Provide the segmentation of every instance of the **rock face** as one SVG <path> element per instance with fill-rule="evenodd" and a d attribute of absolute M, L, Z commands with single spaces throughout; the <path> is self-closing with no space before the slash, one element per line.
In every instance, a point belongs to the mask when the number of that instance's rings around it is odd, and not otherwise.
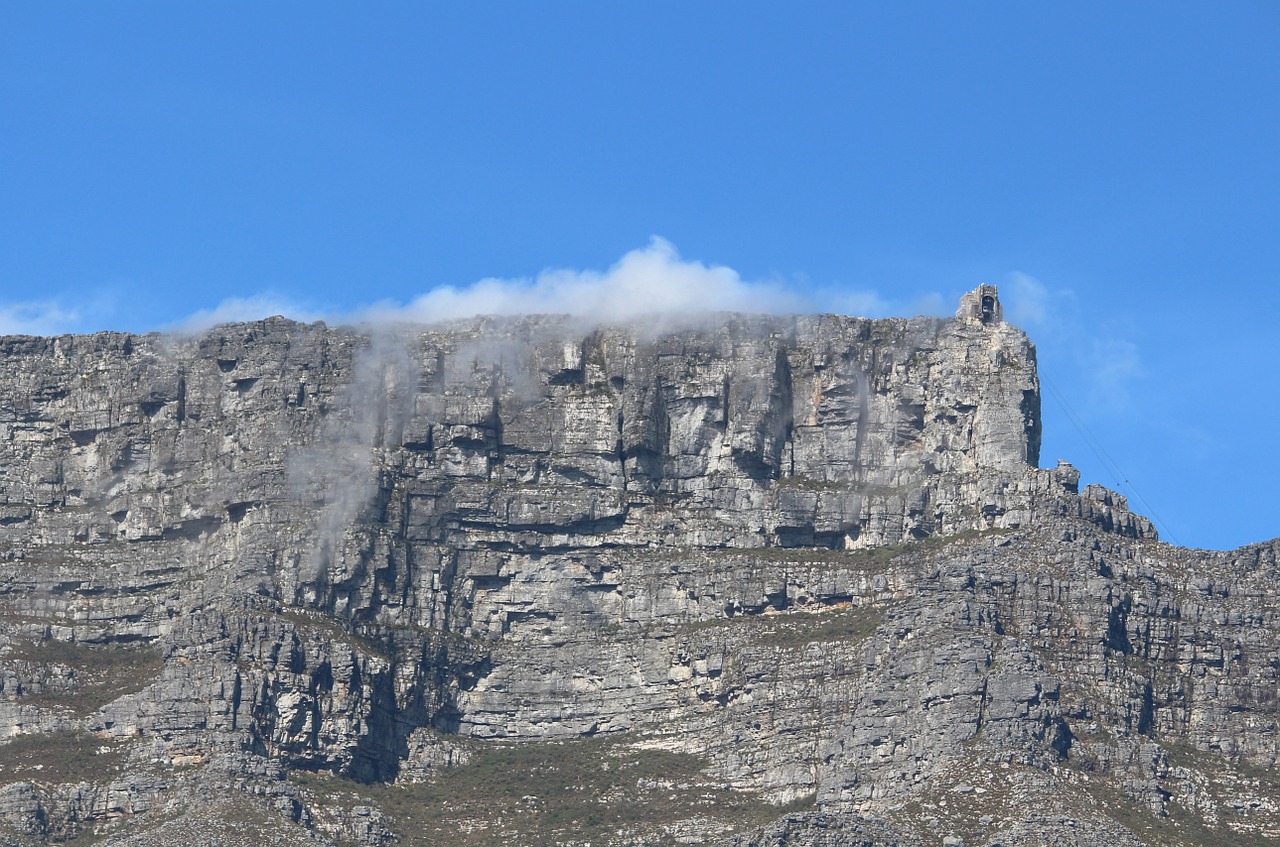
<path fill-rule="evenodd" d="M 116 335 L 0 338 L 0 843 L 44 844 L 92 834 L 111 844 L 236 844 L 250 822 L 254 843 L 891 845 L 1260 843 L 1280 835 L 1277 541 L 1222 554 L 1171 548 L 1113 492 L 1079 483 L 1070 465 L 1039 470 L 1039 397 L 1033 345 L 1003 320 L 996 290 L 986 285 L 965 297 L 954 320 L 722 315 L 697 326 L 597 327 L 550 316 L 358 330 L 273 320 L 220 327 L 199 338 Z"/>

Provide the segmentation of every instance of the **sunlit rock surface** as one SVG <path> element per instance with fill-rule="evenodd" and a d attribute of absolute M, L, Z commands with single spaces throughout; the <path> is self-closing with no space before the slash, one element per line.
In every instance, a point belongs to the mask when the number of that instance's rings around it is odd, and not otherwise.
<path fill-rule="evenodd" d="M 722 315 L 663 326 L 591 326 L 552 316 L 356 329 L 274 320 L 219 327 L 200 337 L 102 335 L 0 338 L 0 843 L 47 844 L 85 835 L 109 844 L 521 844 L 946 845 L 1263 843 L 1279 836 L 1277 542 L 1217 554 L 1167 546 L 1118 494 L 1089 485 L 1068 465 L 1038 470 L 1040 425 L 1034 346 L 1003 319 L 994 287 L 966 295 L 954 320 Z"/>

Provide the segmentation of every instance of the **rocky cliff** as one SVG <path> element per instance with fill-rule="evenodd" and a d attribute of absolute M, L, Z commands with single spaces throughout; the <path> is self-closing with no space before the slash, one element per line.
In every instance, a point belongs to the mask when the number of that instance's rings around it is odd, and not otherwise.
<path fill-rule="evenodd" d="M 662 327 L 594 326 L 549 316 L 361 329 L 273 320 L 220 327 L 200 337 L 116 335 L 0 338 L 0 843 L 211 844 L 668 844 L 781 845 L 1262 844 L 1280 836 L 1277 541 L 1220 554 L 1169 547 L 1116 493 L 1079 483 L 1070 465 L 1038 470 L 1040 422 L 1034 346 L 1002 317 L 994 288 L 967 294 L 954 320 L 726 315 Z"/>

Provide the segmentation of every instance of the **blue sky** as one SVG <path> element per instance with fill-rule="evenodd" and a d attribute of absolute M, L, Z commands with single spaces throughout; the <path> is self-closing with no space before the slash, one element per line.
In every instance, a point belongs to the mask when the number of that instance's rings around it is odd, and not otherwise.
<path fill-rule="evenodd" d="M 1046 382 L 1044 465 L 1066 457 L 1090 480 L 1142 495 L 1135 507 L 1158 518 L 1169 541 L 1221 549 L 1280 535 L 1280 453 L 1272 443 L 1280 408 L 1273 341 L 1280 303 L 1280 5 L 1274 2 L 634 3 L 20 2 L 0 7 L 0 332 L 145 330 L 281 311 L 301 318 L 467 305 L 483 279 L 489 295 L 537 307 L 532 279 L 546 291 L 586 292 L 621 280 L 614 266 L 649 262 L 675 280 L 651 300 L 708 283 L 727 303 L 883 314 L 950 313 L 960 293 L 986 281 L 1000 285 L 1010 313 L 1037 341 Z"/>

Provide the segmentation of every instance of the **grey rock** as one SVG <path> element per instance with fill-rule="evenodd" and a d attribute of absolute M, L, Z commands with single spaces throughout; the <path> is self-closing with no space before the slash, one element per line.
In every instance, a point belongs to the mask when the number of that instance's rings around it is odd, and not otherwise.
<path fill-rule="evenodd" d="M 1070 464 L 1039 470 L 1039 395 L 1033 344 L 1004 319 L 994 287 L 966 295 L 954 320 L 724 315 L 697 327 L 584 326 L 564 317 L 482 318 L 445 325 L 362 329 L 274 320 L 219 327 L 200 337 L 117 334 L 0 340 L 0 739 L 0 831 L 36 844 L 90 833 L 116 845 L 159 843 L 188 828 L 191 843 L 234 843 L 237 819 L 252 819 L 268 843 L 411 843 L 448 829 L 463 843 L 521 843 L 930 844 L 1157 844 L 1184 838 L 1169 816 L 1189 815 L 1204 832 L 1264 838 L 1280 832 L 1274 765 L 1278 757 L 1276 540 L 1221 554 L 1172 548 L 1116 493 L 1080 481 Z M 611 762 L 630 782 L 601 769 L 590 784 L 563 785 L 563 762 Z"/>

